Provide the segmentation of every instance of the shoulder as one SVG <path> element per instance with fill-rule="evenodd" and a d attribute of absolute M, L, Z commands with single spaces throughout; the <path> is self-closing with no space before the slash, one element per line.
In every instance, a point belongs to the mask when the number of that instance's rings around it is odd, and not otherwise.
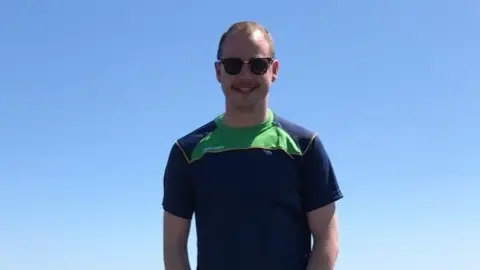
<path fill-rule="evenodd" d="M 176 143 L 184 153 L 186 156 L 190 156 L 193 151 L 200 141 L 209 134 L 213 132 L 217 127 L 217 126 L 214 120 L 211 121 L 199 127 L 178 139 Z"/>
<path fill-rule="evenodd" d="M 318 139 L 317 133 L 301 125 L 297 124 L 282 117 L 276 114 L 274 116 L 274 125 L 275 125 L 287 133 L 298 145 L 302 150 L 303 153 L 307 150 L 314 140 Z"/>

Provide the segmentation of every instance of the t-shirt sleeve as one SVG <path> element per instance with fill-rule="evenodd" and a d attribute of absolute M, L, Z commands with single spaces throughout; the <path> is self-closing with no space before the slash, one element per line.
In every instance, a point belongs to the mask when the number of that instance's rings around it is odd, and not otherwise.
<path fill-rule="evenodd" d="M 320 139 L 317 135 L 314 135 L 304 153 L 303 157 L 301 173 L 301 197 L 304 210 L 307 212 L 320 208 L 343 198 L 333 167 Z"/>
<path fill-rule="evenodd" d="M 189 173 L 189 165 L 183 151 L 177 143 L 175 143 L 170 152 L 164 174 L 164 189 L 163 206 L 164 210 L 176 216 L 186 219 L 191 219 L 194 211 L 194 194 Z"/>

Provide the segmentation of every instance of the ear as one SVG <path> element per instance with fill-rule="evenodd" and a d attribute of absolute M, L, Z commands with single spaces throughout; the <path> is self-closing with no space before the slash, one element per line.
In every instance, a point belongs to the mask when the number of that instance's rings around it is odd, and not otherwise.
<path fill-rule="evenodd" d="M 272 64 L 272 82 L 275 82 L 277 78 L 279 69 L 279 62 L 278 60 L 274 60 L 274 62 Z"/>
<path fill-rule="evenodd" d="M 216 61 L 214 64 L 215 71 L 217 80 L 218 81 L 220 82 L 221 70 L 221 65 L 219 61 Z"/>

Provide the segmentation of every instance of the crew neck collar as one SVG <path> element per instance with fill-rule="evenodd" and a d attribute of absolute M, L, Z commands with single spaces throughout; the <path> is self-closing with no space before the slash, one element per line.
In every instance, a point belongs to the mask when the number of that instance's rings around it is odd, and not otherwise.
<path fill-rule="evenodd" d="M 267 118 L 261 123 L 256 125 L 243 127 L 231 127 L 227 125 L 224 121 L 224 114 L 222 114 L 216 117 L 215 122 L 216 123 L 218 128 L 222 130 L 228 131 L 241 132 L 249 132 L 260 131 L 271 126 L 273 124 L 274 116 L 273 112 L 269 109 L 267 111 Z"/>

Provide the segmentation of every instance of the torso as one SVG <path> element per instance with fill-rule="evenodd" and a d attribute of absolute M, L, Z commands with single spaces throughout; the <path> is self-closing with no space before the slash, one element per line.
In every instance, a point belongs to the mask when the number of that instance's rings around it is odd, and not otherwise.
<path fill-rule="evenodd" d="M 195 216 L 197 228 L 198 250 L 198 269 L 203 270 L 265 269 L 288 270 L 305 269 L 309 250 L 310 237 L 305 214 L 302 209 L 298 186 L 299 155 L 283 147 L 276 147 L 274 144 L 285 146 L 285 137 L 274 138 L 278 132 L 266 131 L 273 144 L 266 143 L 256 143 L 262 147 L 244 148 L 242 144 L 238 148 L 219 146 L 215 138 L 204 140 L 203 149 L 210 149 L 191 161 L 190 172 L 195 198 Z"/>

